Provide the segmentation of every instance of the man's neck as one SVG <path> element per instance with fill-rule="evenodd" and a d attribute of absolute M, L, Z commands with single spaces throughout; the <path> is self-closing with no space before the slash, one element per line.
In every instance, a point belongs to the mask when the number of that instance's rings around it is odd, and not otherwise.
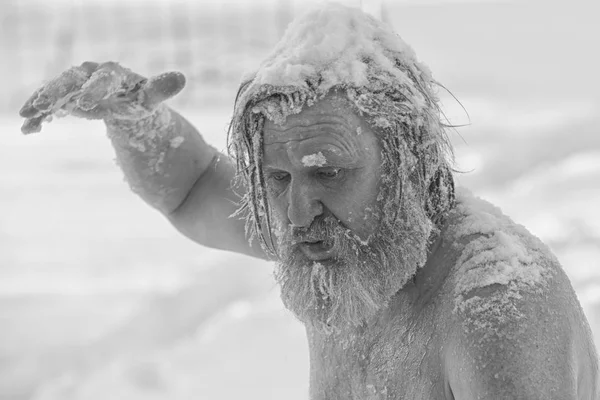
<path fill-rule="evenodd" d="M 359 326 L 331 333 L 326 333 L 311 327 L 307 327 L 311 367 L 311 394 L 315 399 L 340 398 L 368 398 L 366 391 L 369 387 L 398 394 L 397 398 L 417 398 L 408 390 L 414 386 L 433 390 L 426 381 L 420 386 L 414 383 L 419 380 L 422 368 L 426 369 L 439 364 L 439 360 L 435 359 L 437 352 L 428 352 L 429 345 L 439 331 L 436 328 L 439 316 L 440 308 L 444 303 L 435 300 L 442 291 L 449 274 L 451 266 L 448 262 L 448 245 L 443 241 L 443 232 L 433 239 L 428 247 L 427 261 L 417 272 L 414 278 L 393 296 L 386 308 L 367 322 Z M 427 357 L 434 362 L 423 362 Z M 418 369 L 412 369 L 411 366 L 419 365 Z M 439 369 L 430 373 L 438 374 Z"/>
<path fill-rule="evenodd" d="M 404 291 L 413 293 L 412 308 L 418 310 L 427 305 L 431 300 L 438 293 L 440 288 L 445 281 L 450 271 L 451 266 L 444 259 L 445 248 L 443 238 L 442 231 L 434 235 L 428 247 L 427 258 L 425 265 L 418 269 L 414 278 L 410 283 L 400 290 L 400 292 Z"/>
<path fill-rule="evenodd" d="M 451 266 L 444 262 L 444 245 L 441 232 L 433 236 L 428 248 L 427 259 L 425 265 L 418 269 L 414 277 L 393 296 L 387 307 L 360 326 L 346 328 L 342 330 L 336 330 L 329 333 L 322 332 L 326 335 L 330 334 L 337 337 L 349 339 L 354 338 L 363 340 L 370 335 L 377 336 L 380 331 L 386 327 L 392 318 L 398 323 L 410 323 L 420 315 L 422 311 L 436 295 L 448 276 Z"/>

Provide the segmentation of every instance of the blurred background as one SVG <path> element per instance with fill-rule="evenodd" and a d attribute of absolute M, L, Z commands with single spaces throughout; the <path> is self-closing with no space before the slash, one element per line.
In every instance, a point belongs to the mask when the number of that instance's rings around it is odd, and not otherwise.
<path fill-rule="evenodd" d="M 21 136 L 18 109 L 40 83 L 85 60 L 103 61 L 114 60 L 148 77 L 169 70 L 181 70 L 188 78 L 187 87 L 172 103 L 216 146 L 224 150 L 226 130 L 237 86 L 244 72 L 255 67 L 281 36 L 289 22 L 312 2 L 299 0 L 210 1 L 108 0 L 3 0 L 0 4 L 0 270 L 0 400 L 46 399 L 307 399 L 308 359 L 303 329 L 280 304 L 270 265 L 253 259 L 200 247 L 183 238 L 158 214 L 133 195 L 123 181 L 101 123 L 65 118 L 49 123 L 39 135 Z M 600 3 L 596 0 L 553 1 L 435 0 L 348 0 L 346 4 L 362 7 L 392 25 L 468 111 L 469 118 L 451 95 L 439 93 L 453 124 L 471 124 L 449 133 L 455 145 L 459 182 L 497 205 L 547 243 L 561 261 L 574 286 L 598 341 L 600 334 L 600 66 Z"/>

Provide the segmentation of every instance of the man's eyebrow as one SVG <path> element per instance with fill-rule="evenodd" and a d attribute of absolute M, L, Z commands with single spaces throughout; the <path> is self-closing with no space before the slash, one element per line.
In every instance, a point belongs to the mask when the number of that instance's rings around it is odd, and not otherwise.
<path fill-rule="evenodd" d="M 270 163 L 267 162 L 263 160 L 262 165 L 262 169 L 265 171 L 269 171 L 280 170 L 280 168 L 276 167 L 274 164 Z"/>

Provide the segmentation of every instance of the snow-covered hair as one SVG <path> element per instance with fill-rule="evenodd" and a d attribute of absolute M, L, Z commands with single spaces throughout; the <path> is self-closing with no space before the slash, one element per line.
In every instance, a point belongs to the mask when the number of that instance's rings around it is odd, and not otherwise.
<path fill-rule="evenodd" d="M 273 254 L 270 214 L 262 166 L 263 156 L 263 130 L 266 118 L 281 125 L 288 115 L 300 113 L 304 107 L 312 105 L 333 91 L 344 94 L 352 105 L 353 111 L 366 118 L 373 127 L 382 148 L 383 172 L 381 188 L 378 198 L 382 208 L 383 222 L 393 227 L 402 222 L 402 213 L 417 211 L 427 217 L 430 230 L 440 226 L 446 213 L 454 205 L 454 183 L 452 175 L 453 152 L 447 136 L 434 90 L 437 86 L 426 66 L 417 61 L 413 50 L 385 24 L 356 9 L 334 4 L 328 4 L 293 21 L 282 39 L 256 72 L 245 79 L 239 89 L 228 134 L 228 150 L 237 163 L 238 177 L 247 189 L 241 200 L 238 214 L 246 217 L 246 230 L 250 238 L 257 236 L 263 248 Z M 407 196 L 416 196 L 422 210 L 407 209 Z"/>

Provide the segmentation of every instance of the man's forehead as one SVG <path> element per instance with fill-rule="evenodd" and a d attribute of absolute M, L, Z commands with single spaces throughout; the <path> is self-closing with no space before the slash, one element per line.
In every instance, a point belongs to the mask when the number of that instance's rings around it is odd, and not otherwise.
<path fill-rule="evenodd" d="M 311 131 L 337 131 L 341 133 L 345 131 L 355 132 L 365 121 L 362 116 L 358 115 L 352 103 L 344 96 L 337 94 L 329 94 L 312 105 L 304 108 L 300 113 L 287 116 L 282 124 L 267 120 L 265 124 L 264 138 L 266 144 L 276 142 L 283 136 L 298 135 L 300 139 L 303 134 L 311 134 Z"/>

